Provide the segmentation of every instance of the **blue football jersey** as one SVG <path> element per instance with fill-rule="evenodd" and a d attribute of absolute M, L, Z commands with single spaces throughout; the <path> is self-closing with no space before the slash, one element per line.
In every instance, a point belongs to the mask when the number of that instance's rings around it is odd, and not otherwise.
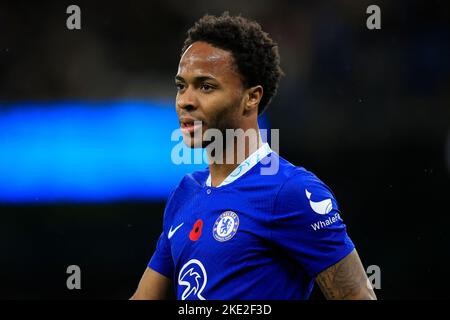
<path fill-rule="evenodd" d="M 312 173 L 301 167 L 296 167 L 271 150 L 268 145 L 264 144 L 231 173 L 221 185 L 212 188 L 208 169 L 186 175 L 169 197 L 164 214 L 162 232 L 148 266 L 163 275 L 172 279 L 177 299 L 183 300 L 308 299 L 317 274 L 341 260 L 353 250 L 354 246 L 347 234 L 346 227 L 341 218 L 339 208 L 332 191 Z M 263 171 L 276 161 L 278 170 L 269 174 Z"/>

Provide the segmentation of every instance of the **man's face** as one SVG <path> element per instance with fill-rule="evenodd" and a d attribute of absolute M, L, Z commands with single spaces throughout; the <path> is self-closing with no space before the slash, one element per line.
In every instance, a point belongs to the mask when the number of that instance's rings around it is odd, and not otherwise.
<path fill-rule="evenodd" d="M 234 129 L 238 128 L 243 114 L 243 108 L 242 104 L 244 88 L 232 55 L 230 52 L 214 47 L 206 42 L 194 42 L 184 53 L 180 60 L 177 74 L 175 79 L 177 87 L 176 106 L 184 141 L 190 147 L 206 147 L 208 141 L 204 142 L 202 138 L 205 131 L 210 128 L 219 129 L 223 134 L 227 128 Z"/>

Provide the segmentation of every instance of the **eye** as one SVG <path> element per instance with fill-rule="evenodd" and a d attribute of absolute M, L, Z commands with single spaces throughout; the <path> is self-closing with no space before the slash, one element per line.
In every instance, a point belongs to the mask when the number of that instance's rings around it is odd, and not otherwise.
<path fill-rule="evenodd" d="M 207 92 L 213 91 L 211 90 L 215 89 L 214 86 L 204 83 L 206 84 L 202 84 L 200 87 L 201 90 Z"/>
<path fill-rule="evenodd" d="M 176 83 L 176 87 L 178 91 L 183 90 L 185 87 L 183 83 Z"/>

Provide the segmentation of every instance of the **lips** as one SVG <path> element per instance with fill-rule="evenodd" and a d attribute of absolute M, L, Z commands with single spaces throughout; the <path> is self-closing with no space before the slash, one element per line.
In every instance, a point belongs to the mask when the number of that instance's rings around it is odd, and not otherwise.
<path fill-rule="evenodd" d="M 189 134 L 193 133 L 202 127 L 202 121 L 196 119 L 190 118 L 181 118 L 180 121 L 180 128 L 183 133 L 189 133 Z"/>

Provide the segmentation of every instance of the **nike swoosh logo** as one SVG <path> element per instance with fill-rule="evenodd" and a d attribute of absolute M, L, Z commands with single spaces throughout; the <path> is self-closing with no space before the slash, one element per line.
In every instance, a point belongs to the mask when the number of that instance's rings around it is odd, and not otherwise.
<path fill-rule="evenodd" d="M 184 223 L 181 223 L 181 224 L 176 227 L 176 228 L 172 230 L 172 226 L 171 226 L 169 231 L 168 234 L 168 239 L 171 239 L 172 237 L 175 233 Z"/>

